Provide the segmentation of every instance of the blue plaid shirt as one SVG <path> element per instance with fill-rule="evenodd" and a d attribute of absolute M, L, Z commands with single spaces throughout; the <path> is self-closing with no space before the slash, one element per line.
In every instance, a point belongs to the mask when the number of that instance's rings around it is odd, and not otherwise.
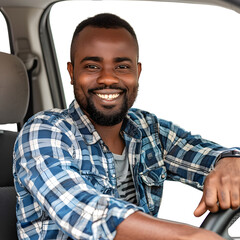
<path fill-rule="evenodd" d="M 19 239 L 113 239 L 116 233 L 116 228 L 123 220 L 136 211 L 140 210 L 157 217 L 161 200 L 164 180 L 169 179 L 180 181 L 202 189 L 205 178 L 213 168 L 216 158 L 226 149 L 212 142 L 204 140 L 199 136 L 194 136 L 169 122 L 158 119 L 155 115 L 136 109 L 131 109 L 123 123 L 121 133 L 125 141 L 128 157 L 136 191 L 137 205 L 126 202 L 120 199 L 117 189 L 113 156 L 96 131 L 87 117 L 81 110 L 75 100 L 67 110 L 54 110 L 42 112 L 36 115 L 27 122 L 17 138 L 14 150 L 14 178 L 17 195 L 17 225 Z"/>

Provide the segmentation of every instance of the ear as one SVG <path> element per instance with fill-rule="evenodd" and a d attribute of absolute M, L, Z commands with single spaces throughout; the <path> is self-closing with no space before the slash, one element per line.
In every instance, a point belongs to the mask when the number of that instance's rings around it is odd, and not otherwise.
<path fill-rule="evenodd" d="M 73 86 L 74 76 L 74 68 L 71 62 L 68 62 L 67 65 L 67 69 L 69 73 L 71 79 L 71 83 Z"/>
<path fill-rule="evenodd" d="M 138 70 L 138 79 L 139 79 L 142 69 L 142 65 L 139 61 L 137 66 Z"/>

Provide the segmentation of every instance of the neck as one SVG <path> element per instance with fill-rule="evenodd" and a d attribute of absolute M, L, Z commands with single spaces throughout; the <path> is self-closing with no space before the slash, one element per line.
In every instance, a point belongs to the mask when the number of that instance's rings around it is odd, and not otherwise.
<path fill-rule="evenodd" d="M 101 137 L 104 142 L 108 147 L 111 152 L 117 154 L 122 154 L 123 150 L 125 146 L 125 142 L 124 141 L 120 135 L 121 125 L 122 127 L 122 122 L 113 126 L 102 126 L 95 123 L 93 123 L 94 126 L 97 131 Z"/>

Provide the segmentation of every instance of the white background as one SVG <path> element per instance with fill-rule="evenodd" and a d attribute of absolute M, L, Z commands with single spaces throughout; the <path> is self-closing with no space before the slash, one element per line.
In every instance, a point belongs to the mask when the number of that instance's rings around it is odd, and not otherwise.
<path fill-rule="evenodd" d="M 2 13 L 0 11 L 0 37 L 1 35 L 0 40 L 0 51 L 3 52 L 10 53 L 10 48 L 8 32 L 7 25 L 4 17 Z"/>

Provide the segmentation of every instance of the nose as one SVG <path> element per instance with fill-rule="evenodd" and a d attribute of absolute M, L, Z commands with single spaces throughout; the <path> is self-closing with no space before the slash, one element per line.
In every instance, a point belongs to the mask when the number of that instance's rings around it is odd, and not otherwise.
<path fill-rule="evenodd" d="M 114 84 L 119 83 L 119 79 L 116 75 L 112 69 L 102 69 L 101 73 L 97 80 L 98 85 L 99 84 L 103 84 L 107 86 L 113 85 Z"/>

